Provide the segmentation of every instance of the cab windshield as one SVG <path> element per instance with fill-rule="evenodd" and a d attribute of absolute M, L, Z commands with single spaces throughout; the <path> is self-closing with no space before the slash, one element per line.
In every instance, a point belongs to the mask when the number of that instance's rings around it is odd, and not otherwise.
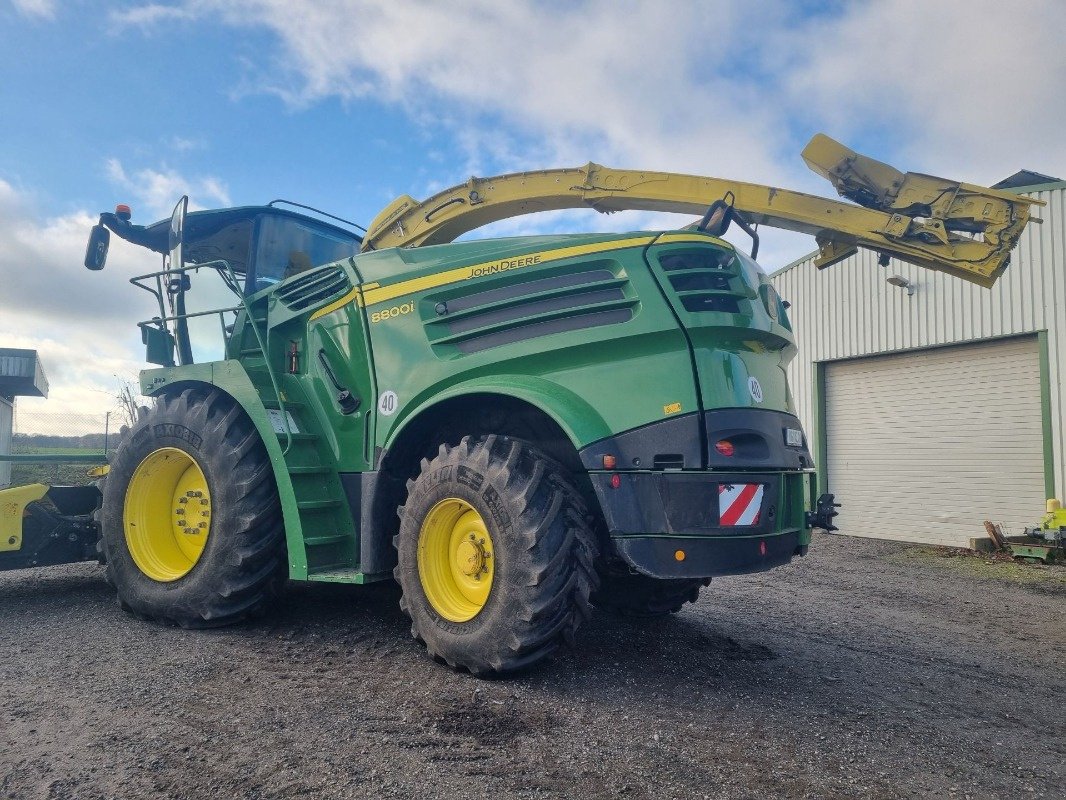
<path fill-rule="evenodd" d="M 355 255 L 359 252 L 359 242 L 355 237 L 313 226 L 289 217 L 268 215 L 260 218 L 257 250 L 255 260 L 255 284 L 252 290 L 258 291 L 299 273 L 315 267 Z"/>

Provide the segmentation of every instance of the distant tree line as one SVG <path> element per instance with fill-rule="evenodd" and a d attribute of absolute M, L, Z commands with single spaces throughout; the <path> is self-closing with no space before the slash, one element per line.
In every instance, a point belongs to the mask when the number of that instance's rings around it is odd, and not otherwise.
<path fill-rule="evenodd" d="M 103 450 L 105 446 L 105 438 L 110 439 L 110 445 L 115 443 L 116 432 L 111 432 L 109 437 L 105 437 L 105 433 L 101 432 L 76 436 L 67 436 L 44 434 L 28 434 L 16 433 L 13 437 L 13 444 L 15 452 L 45 448 L 62 448 L 96 450 Z"/>

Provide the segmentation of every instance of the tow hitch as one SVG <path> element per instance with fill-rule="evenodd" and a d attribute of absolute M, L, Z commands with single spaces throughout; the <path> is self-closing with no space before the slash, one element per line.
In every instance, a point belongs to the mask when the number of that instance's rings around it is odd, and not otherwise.
<path fill-rule="evenodd" d="M 815 510 L 806 512 L 805 517 L 805 523 L 808 528 L 818 528 L 831 532 L 838 531 L 837 527 L 831 522 L 839 513 L 835 509 L 840 508 L 841 504 L 835 502 L 835 494 L 827 493 L 821 495 L 816 502 Z"/>

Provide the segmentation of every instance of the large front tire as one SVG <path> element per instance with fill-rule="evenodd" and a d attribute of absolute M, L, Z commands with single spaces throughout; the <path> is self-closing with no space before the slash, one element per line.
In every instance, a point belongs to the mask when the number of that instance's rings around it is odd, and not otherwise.
<path fill-rule="evenodd" d="M 420 474 L 408 484 L 408 502 L 400 509 L 401 527 L 395 541 L 399 555 L 395 575 L 402 589 L 401 607 L 412 620 L 412 634 L 435 659 L 482 676 L 502 674 L 525 668 L 551 654 L 562 642 L 571 642 L 590 612 L 589 597 L 597 582 L 594 566 L 597 545 L 579 496 L 561 467 L 528 443 L 501 435 L 482 438 L 465 437 L 457 447 L 442 445 L 436 458 L 422 461 Z"/>
<path fill-rule="evenodd" d="M 259 434 L 242 409 L 227 395 L 206 387 L 163 397 L 134 427 L 117 452 L 103 489 L 101 542 L 109 581 L 115 586 L 121 606 L 136 615 L 186 627 L 212 627 L 230 624 L 262 611 L 279 593 L 286 579 L 284 527 L 273 471 Z"/>

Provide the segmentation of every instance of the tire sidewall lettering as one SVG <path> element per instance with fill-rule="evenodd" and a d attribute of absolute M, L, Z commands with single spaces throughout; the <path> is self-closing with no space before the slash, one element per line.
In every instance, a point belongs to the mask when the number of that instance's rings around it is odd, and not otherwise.
<path fill-rule="evenodd" d="M 498 492 L 492 484 L 486 486 L 481 495 L 484 505 L 488 508 L 491 519 L 495 523 L 495 527 L 504 535 L 510 533 L 512 527 L 511 518 L 504 507 L 503 502 Z"/>

